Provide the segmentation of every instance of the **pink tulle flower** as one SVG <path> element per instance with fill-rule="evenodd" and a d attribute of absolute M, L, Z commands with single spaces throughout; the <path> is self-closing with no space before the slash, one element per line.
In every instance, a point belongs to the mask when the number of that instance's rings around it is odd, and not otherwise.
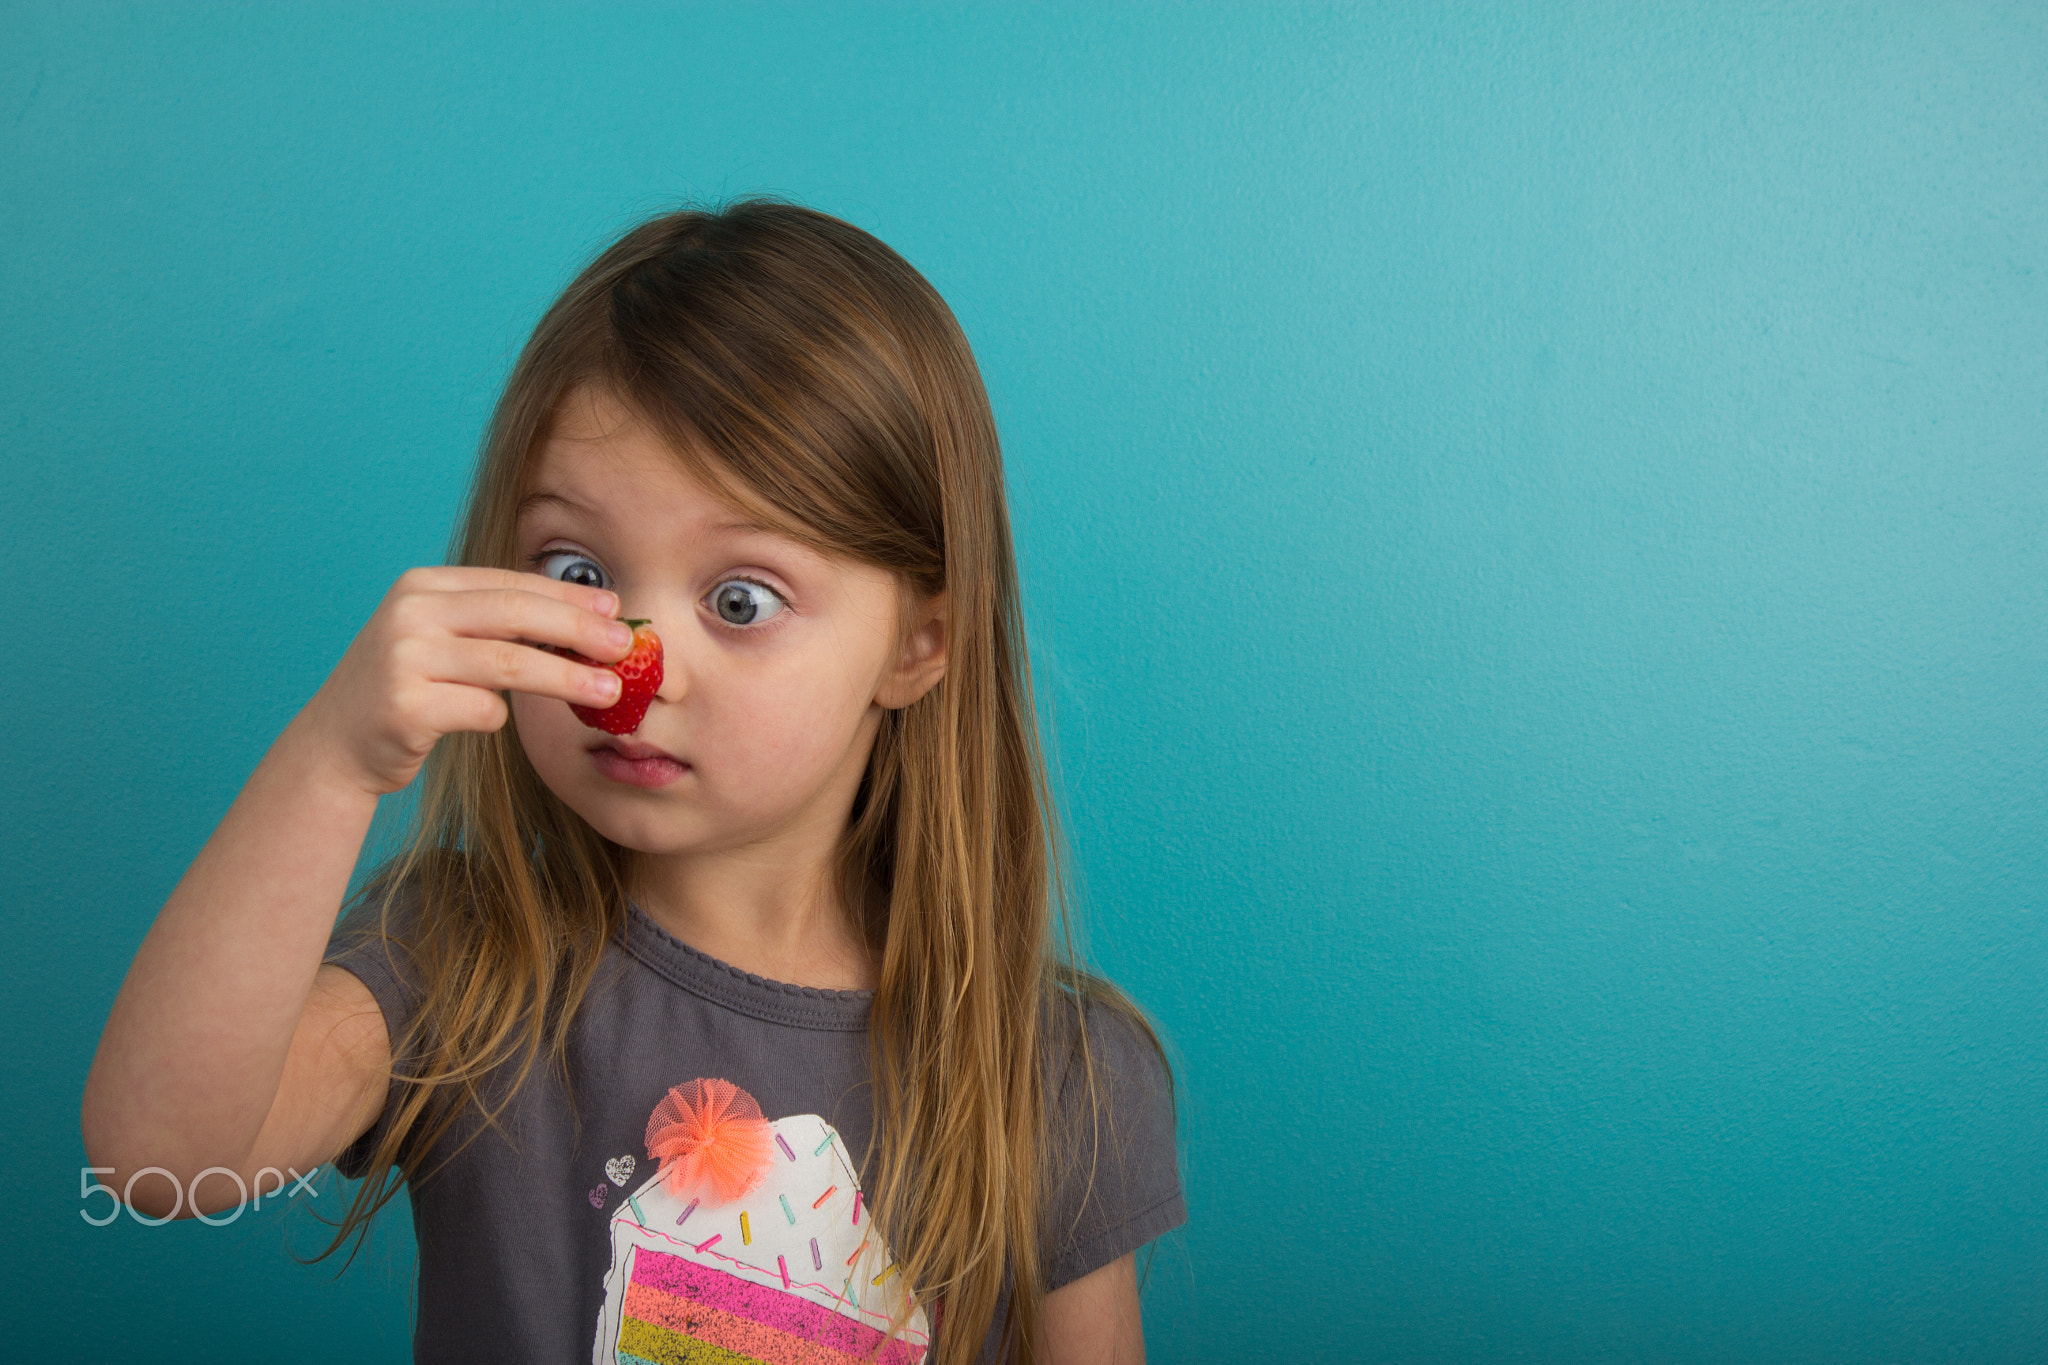
<path fill-rule="evenodd" d="M 660 1172 L 670 1193 L 680 1198 L 694 1197 L 714 1206 L 741 1198 L 759 1186 L 772 1160 L 771 1129 L 757 1102 L 744 1090 L 722 1079 L 699 1079 L 671 1088 L 651 1113 L 646 1139 L 649 1157 L 661 1160 Z"/>

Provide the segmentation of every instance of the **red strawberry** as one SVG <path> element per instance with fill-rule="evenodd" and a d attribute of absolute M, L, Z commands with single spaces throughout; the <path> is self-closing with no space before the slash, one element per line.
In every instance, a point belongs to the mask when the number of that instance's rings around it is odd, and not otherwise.
<path fill-rule="evenodd" d="M 606 668 L 620 677 L 622 686 L 619 700 L 608 708 L 594 708 L 571 703 L 571 710 L 582 723 L 614 735 L 630 734 L 638 728 L 652 699 L 663 681 L 663 654 L 661 642 L 646 620 L 629 620 L 625 623 L 633 628 L 631 651 L 617 663 L 603 664 L 571 651 L 563 651 L 573 660 L 592 667 Z"/>

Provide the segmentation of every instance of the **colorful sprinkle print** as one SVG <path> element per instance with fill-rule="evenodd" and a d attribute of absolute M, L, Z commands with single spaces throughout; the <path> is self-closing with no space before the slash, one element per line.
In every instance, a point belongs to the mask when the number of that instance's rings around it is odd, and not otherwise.
<path fill-rule="evenodd" d="M 793 1365 L 810 1362 L 850 1365 L 867 1358 L 885 1365 L 920 1365 L 924 1350 L 809 1300 L 750 1283 L 674 1255 L 643 1247 L 636 1249 L 615 1347 L 620 1365 Z"/>

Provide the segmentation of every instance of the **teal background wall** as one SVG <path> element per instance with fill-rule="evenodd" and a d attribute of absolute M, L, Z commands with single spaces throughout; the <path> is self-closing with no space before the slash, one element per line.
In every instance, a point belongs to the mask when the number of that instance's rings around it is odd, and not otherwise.
<path fill-rule="evenodd" d="M 1036 652 L 1099 961 L 1156 1013 L 1180 1056 L 1189 1226 L 1151 1264 L 1147 1338 L 1158 1361 L 2027 1361 L 2048 1354 L 2048 638 L 2048 10 L 2038 5 L 11 6 L 0 15 L 0 521 L 8 556 L 4 732 L 4 1319 L 22 1357 L 400 1359 L 410 1235 L 396 1215 L 347 1275 L 294 1263 L 320 1230 L 299 1203 L 221 1228 L 82 1224 L 76 1103 L 98 1031 L 134 946 L 249 770 L 404 567 L 437 559 L 494 389 L 539 309 L 609 235 L 682 197 L 776 191 L 861 223 L 929 274 L 975 341 L 1005 437 Z"/>

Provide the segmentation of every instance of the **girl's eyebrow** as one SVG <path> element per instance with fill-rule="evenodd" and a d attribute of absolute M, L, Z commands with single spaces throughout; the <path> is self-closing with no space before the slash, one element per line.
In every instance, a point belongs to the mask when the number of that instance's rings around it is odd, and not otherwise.
<path fill-rule="evenodd" d="M 564 495 L 550 490 L 540 490 L 527 495 L 520 500 L 515 511 L 515 517 L 523 517 L 533 508 L 543 505 L 555 505 L 594 519 L 599 518 L 595 510 Z"/>
<path fill-rule="evenodd" d="M 718 532 L 745 535 L 758 535 L 771 536 L 786 540 L 792 539 L 787 533 L 767 525 L 742 520 L 721 522 L 714 525 L 709 529 Z"/>
<path fill-rule="evenodd" d="M 523 497 L 516 507 L 515 518 L 522 518 L 534 508 L 546 505 L 558 506 L 596 521 L 603 520 L 602 513 L 554 490 L 538 490 Z M 707 529 L 714 533 L 769 537 L 788 545 L 803 548 L 803 543 L 776 526 L 743 519 L 717 522 Z"/>

